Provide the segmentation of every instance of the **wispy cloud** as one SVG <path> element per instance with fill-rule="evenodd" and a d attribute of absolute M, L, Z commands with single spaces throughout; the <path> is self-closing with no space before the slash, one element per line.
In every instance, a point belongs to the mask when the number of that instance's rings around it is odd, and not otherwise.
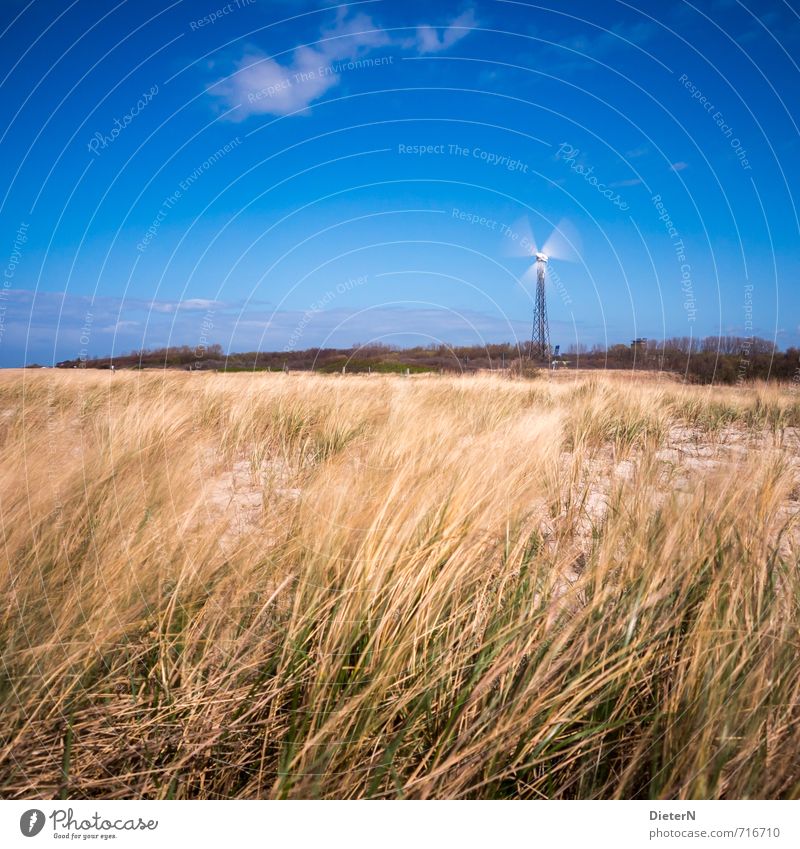
<path fill-rule="evenodd" d="M 140 322 L 129 320 L 121 320 L 111 324 L 110 324 L 100 328 L 100 332 L 117 334 L 140 326 Z"/>
<path fill-rule="evenodd" d="M 409 46 L 414 47 L 420 54 L 429 54 L 443 51 L 449 48 L 469 34 L 470 30 L 476 26 L 477 22 L 473 11 L 469 9 L 457 17 L 449 24 L 442 28 L 438 28 L 428 25 L 422 25 L 417 28 L 415 39 L 405 43 Z"/>
<path fill-rule="evenodd" d="M 179 310 L 186 311 L 206 311 L 212 309 L 221 309 L 226 307 L 226 303 L 209 299 L 192 298 L 179 301 L 151 301 L 148 306 L 153 312 L 173 314 Z"/>
<path fill-rule="evenodd" d="M 234 73 L 211 88 L 211 93 L 223 100 L 228 107 L 235 107 L 233 119 L 242 119 L 253 114 L 284 115 L 302 111 L 339 82 L 340 70 L 337 65 L 355 60 L 389 43 L 388 35 L 365 14 L 357 14 L 347 19 L 340 10 L 333 26 L 322 30 L 319 43 L 314 46 L 301 46 L 294 51 L 289 62 L 284 64 L 251 47 L 238 61 Z"/>
<path fill-rule="evenodd" d="M 679 161 L 672 163 L 670 167 L 674 171 L 679 172 L 684 170 L 689 167 L 687 163 L 683 161 Z"/>
<path fill-rule="evenodd" d="M 487 340 L 525 339 L 530 327 L 525 318 L 511 320 L 500 312 L 463 309 L 433 308 L 426 304 L 376 304 L 367 310 L 359 303 L 312 312 L 300 309 L 275 310 L 262 300 L 220 302 L 202 299 L 152 301 L 104 296 L 92 299 L 85 295 L 56 292 L 13 290 L 7 302 L 6 334 L 0 348 L 0 366 L 11 366 L 29 362 L 50 363 L 79 356 L 83 352 L 92 357 L 147 348 L 218 343 L 230 351 L 283 350 L 293 339 L 297 350 L 318 345 L 347 346 L 358 340 L 363 342 L 381 340 L 397 344 L 418 344 L 438 341 L 471 344 Z M 199 309 L 201 304 L 214 304 L 209 321 Z M 565 333 L 573 328 L 551 323 Z"/>
<path fill-rule="evenodd" d="M 466 11 L 440 29 L 420 24 L 412 38 L 393 38 L 368 15 L 361 13 L 349 16 L 342 6 L 331 26 L 321 29 L 319 41 L 313 45 L 301 46 L 292 52 L 288 60 L 271 57 L 258 48 L 250 47 L 234 63 L 232 74 L 209 87 L 209 92 L 227 109 L 231 109 L 230 119 L 239 121 L 256 114 L 277 115 L 302 114 L 340 81 L 343 73 L 355 69 L 379 67 L 392 61 L 390 56 L 374 58 L 370 55 L 381 49 L 413 50 L 421 54 L 439 52 L 447 49 L 467 35 L 476 22 L 472 10 Z"/>
<path fill-rule="evenodd" d="M 0 366 L 19 365 L 24 361 L 48 362 L 76 357 L 83 351 L 93 356 L 145 347 L 157 347 L 170 344 L 196 344 L 204 337 L 214 337 L 213 341 L 226 341 L 234 329 L 237 319 L 245 313 L 259 319 L 262 328 L 268 324 L 269 316 L 267 301 L 252 299 L 246 304 L 244 300 L 222 301 L 204 298 L 168 299 L 123 298 L 99 295 L 93 298 L 78 293 L 16 289 L 10 290 L 5 301 L 4 334 L 0 346 Z"/>

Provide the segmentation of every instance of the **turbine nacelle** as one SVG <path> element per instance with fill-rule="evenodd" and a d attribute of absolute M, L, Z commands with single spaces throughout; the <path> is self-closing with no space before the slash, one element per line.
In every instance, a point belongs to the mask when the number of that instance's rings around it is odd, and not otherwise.
<path fill-rule="evenodd" d="M 537 262 L 546 263 L 548 262 L 549 257 L 545 254 L 541 252 L 535 252 L 535 258 Z"/>

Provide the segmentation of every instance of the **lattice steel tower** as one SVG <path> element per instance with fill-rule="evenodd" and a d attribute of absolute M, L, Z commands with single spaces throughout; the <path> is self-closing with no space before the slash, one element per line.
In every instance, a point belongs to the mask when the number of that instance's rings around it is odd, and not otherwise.
<path fill-rule="evenodd" d="M 536 253 L 536 273 L 537 279 L 536 294 L 534 305 L 530 355 L 532 360 L 549 361 L 550 355 L 550 338 L 546 304 L 545 279 L 548 256 L 542 253 Z"/>

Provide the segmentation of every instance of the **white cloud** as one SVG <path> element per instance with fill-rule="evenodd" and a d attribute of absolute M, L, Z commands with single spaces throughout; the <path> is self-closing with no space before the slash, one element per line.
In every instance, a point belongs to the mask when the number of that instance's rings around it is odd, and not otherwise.
<path fill-rule="evenodd" d="M 469 34 L 470 29 L 476 26 L 477 21 L 471 8 L 458 16 L 449 24 L 441 29 L 426 25 L 422 25 L 417 28 L 416 37 L 411 44 L 422 54 L 440 52 L 447 49 Z"/>
<path fill-rule="evenodd" d="M 118 333 L 140 326 L 140 321 L 121 320 L 111 324 L 100 328 L 100 332 L 113 333 Z"/>
<path fill-rule="evenodd" d="M 683 161 L 678 161 L 670 165 L 672 170 L 678 172 L 684 170 L 689 167 L 687 163 Z"/>
<path fill-rule="evenodd" d="M 338 83 L 342 65 L 358 60 L 370 52 L 391 43 L 387 33 L 375 25 L 369 15 L 357 14 L 347 20 L 341 9 L 333 26 L 323 30 L 317 45 L 297 47 L 287 65 L 252 48 L 236 63 L 236 72 L 211 88 L 211 93 L 223 99 L 229 107 L 237 107 L 231 117 L 240 120 L 254 114 L 285 115 L 306 110 L 309 105 Z"/>
<path fill-rule="evenodd" d="M 197 310 L 201 311 L 211 309 L 217 309 L 226 305 L 222 302 L 210 299 L 194 298 L 180 301 L 178 305 L 182 310 Z"/>
<path fill-rule="evenodd" d="M 210 93 L 221 100 L 225 107 L 232 110 L 230 119 L 240 121 L 254 114 L 285 115 L 306 112 L 311 105 L 339 83 L 342 73 L 359 67 L 372 68 L 377 61 L 367 56 L 380 48 L 392 47 L 424 54 L 440 52 L 447 49 L 465 37 L 476 23 L 472 9 L 462 13 L 441 29 L 420 24 L 412 38 L 394 39 L 369 16 L 361 12 L 349 17 L 343 6 L 338 11 L 334 23 L 321 31 L 319 41 L 312 46 L 301 46 L 293 51 L 289 60 L 273 58 L 252 46 L 235 64 L 234 72 L 209 88 Z"/>
<path fill-rule="evenodd" d="M 154 301 L 149 304 L 150 311 L 161 313 L 173 313 L 175 310 L 175 304 L 171 302 L 158 302 Z"/>
<path fill-rule="evenodd" d="M 172 314 L 178 310 L 191 311 L 203 311 L 211 309 L 218 309 L 226 306 L 223 302 L 207 299 L 194 298 L 180 301 L 152 301 L 148 303 L 149 308 L 152 312 Z"/>

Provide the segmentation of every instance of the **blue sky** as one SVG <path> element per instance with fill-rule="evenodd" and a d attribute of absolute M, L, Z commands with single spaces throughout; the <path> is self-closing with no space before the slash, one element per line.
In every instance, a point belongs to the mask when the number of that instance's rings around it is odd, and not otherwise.
<path fill-rule="evenodd" d="M 364 2 L 339 6 L 302 2 L 140 2 L 2 0 L 2 108 L 0 366 L 124 352 L 135 348 L 218 342 L 227 350 L 275 350 L 371 342 L 480 344 L 529 338 L 532 291 L 522 244 L 529 227 L 537 246 L 553 249 L 547 298 L 554 344 L 627 342 L 635 336 L 760 335 L 784 347 L 800 342 L 799 171 L 800 15 L 797 3 L 720 0 L 709 2 L 476 3 Z"/>

